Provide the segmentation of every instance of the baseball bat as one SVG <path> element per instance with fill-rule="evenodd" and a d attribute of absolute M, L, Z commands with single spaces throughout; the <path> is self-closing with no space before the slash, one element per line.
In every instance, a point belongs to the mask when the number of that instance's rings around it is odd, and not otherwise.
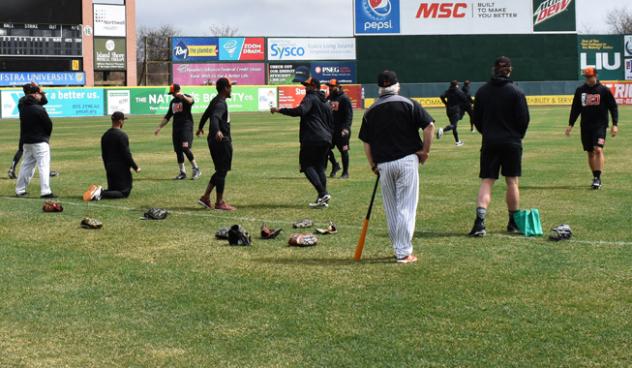
<path fill-rule="evenodd" d="M 376 180 L 373 191 L 366 217 L 363 222 L 361 233 L 355 250 L 354 259 L 356 261 L 360 261 L 361 259 L 364 247 L 370 219 L 375 198 L 377 190 L 380 177 L 378 173 Z"/>

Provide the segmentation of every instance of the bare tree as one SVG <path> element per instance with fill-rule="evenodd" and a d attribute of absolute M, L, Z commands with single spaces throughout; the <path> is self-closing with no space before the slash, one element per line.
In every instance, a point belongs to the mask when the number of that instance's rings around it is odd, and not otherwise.
<path fill-rule="evenodd" d="M 622 7 L 613 9 L 607 13 L 606 22 L 609 27 L 609 31 L 614 34 L 632 34 L 632 11 L 626 7 Z"/>
<path fill-rule="evenodd" d="M 239 31 L 238 27 L 234 27 L 229 25 L 218 24 L 220 25 L 214 24 L 209 26 L 210 35 L 212 36 L 221 37 L 233 37 L 238 35 Z"/>
<path fill-rule="evenodd" d="M 168 83 L 170 79 L 171 65 L 170 59 L 171 55 L 170 38 L 180 34 L 179 30 L 169 25 L 165 25 L 158 27 L 144 27 L 140 28 L 137 34 L 138 40 L 137 60 L 139 71 L 139 85 L 163 85 Z"/>

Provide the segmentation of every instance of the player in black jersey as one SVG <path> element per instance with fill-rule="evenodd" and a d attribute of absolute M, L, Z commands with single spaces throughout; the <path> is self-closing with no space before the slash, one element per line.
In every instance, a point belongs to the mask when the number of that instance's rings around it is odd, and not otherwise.
<path fill-rule="evenodd" d="M 181 87 L 177 84 L 172 84 L 170 88 L 169 94 L 174 96 L 169 105 L 169 110 L 155 132 L 158 136 L 161 130 L 169 121 L 173 116 L 173 130 L 172 135 L 174 151 L 176 152 L 178 165 L 180 171 L 179 175 L 174 178 L 176 180 L 184 180 L 187 176 L 184 161 L 185 155 L 191 164 L 193 173 L 192 179 L 197 179 L 201 176 L 201 172 L 196 162 L 193 154 L 191 150 L 193 141 L 193 119 L 191 110 L 195 100 L 189 95 L 181 93 Z"/>

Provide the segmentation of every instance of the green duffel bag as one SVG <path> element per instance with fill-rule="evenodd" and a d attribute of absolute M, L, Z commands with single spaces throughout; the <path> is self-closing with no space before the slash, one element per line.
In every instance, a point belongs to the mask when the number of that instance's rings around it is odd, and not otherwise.
<path fill-rule="evenodd" d="M 543 231 L 540 216 L 539 210 L 534 208 L 529 210 L 521 210 L 517 211 L 514 215 L 514 219 L 521 233 L 525 236 L 530 237 L 539 236 L 543 236 Z"/>

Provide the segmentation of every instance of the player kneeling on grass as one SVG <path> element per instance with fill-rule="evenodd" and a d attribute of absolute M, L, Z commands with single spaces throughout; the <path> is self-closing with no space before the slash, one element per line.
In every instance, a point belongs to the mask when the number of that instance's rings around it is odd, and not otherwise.
<path fill-rule="evenodd" d="M 364 150 L 372 170 L 379 175 L 385 211 L 391 240 L 399 263 L 411 263 L 417 260 L 413 253 L 412 239 L 414 234 L 417 208 L 419 196 L 419 163 L 424 164 L 428 158 L 434 133 L 434 120 L 417 102 L 398 95 L 400 88 L 396 74 L 391 71 L 384 71 L 378 77 L 379 97 L 371 107 L 365 112 L 359 136 L 364 143 Z M 423 129 L 424 141 L 419 134 L 419 129 Z"/>
<path fill-rule="evenodd" d="M 204 194 L 198 201 L 199 204 L 209 209 L 213 208 L 210 201 L 211 192 L 216 188 L 216 195 L 217 199 L 214 208 L 219 210 L 234 211 L 235 208 L 226 203 L 223 198 L 226 176 L 231 169 L 233 152 L 232 141 L 230 127 L 230 117 L 226 100 L 231 98 L 232 84 L 227 78 L 219 78 L 216 83 L 216 87 L 218 94 L 211 102 L 201 118 L 196 136 L 200 137 L 204 134 L 204 126 L 206 121 L 210 119 L 210 128 L 207 140 L 208 145 L 215 168 L 215 172 L 211 178 Z"/>
<path fill-rule="evenodd" d="M 103 134 L 101 141 L 102 158 L 106 172 L 108 186 L 108 190 L 103 190 L 101 186 L 91 185 L 82 197 L 85 201 L 105 199 L 117 199 L 126 198 L 131 194 L 133 180 L 131 170 L 133 170 L 138 174 L 141 170 L 135 162 L 130 151 L 128 135 L 122 130 L 126 118 L 122 112 L 116 112 L 111 115 L 112 127 Z"/>
<path fill-rule="evenodd" d="M 530 119 L 528 107 L 525 95 L 515 86 L 510 78 L 512 70 L 511 60 L 506 57 L 499 57 L 494 64 L 494 74 L 489 82 L 479 89 L 476 94 L 473 115 L 475 126 L 482 135 L 482 146 L 480 156 L 480 177 L 482 181 L 478 196 L 475 222 L 469 236 L 481 237 L 486 234 L 485 220 L 487 209 L 491 201 L 492 188 L 499 176 L 499 170 L 506 179 L 507 187 L 506 201 L 509 213 L 508 232 L 519 232 L 513 216 L 519 210 L 519 179 L 521 175 L 522 141 L 526 133 Z"/>
<path fill-rule="evenodd" d="M 187 176 L 184 164 L 185 155 L 191 164 L 193 173 L 192 180 L 198 179 L 202 174 L 196 162 L 193 154 L 191 150 L 193 141 L 193 119 L 191 111 L 194 101 L 193 97 L 189 95 L 181 93 L 181 87 L 177 84 L 172 84 L 168 93 L 174 97 L 170 102 L 168 111 L 155 133 L 155 135 L 159 135 L 160 131 L 169 121 L 173 117 L 173 122 L 172 139 L 174 150 L 177 156 L 177 160 L 180 172 L 174 179 L 177 180 L 184 180 Z"/>
<path fill-rule="evenodd" d="M 597 78 L 597 70 L 593 67 L 589 67 L 582 71 L 587 82 L 577 89 L 573 100 L 569 123 L 565 133 L 569 137 L 577 119 L 581 114 L 581 138 L 584 150 L 588 153 L 589 165 L 593 175 L 592 189 L 601 189 L 601 176 L 605 162 L 604 148 L 609 122 L 608 111 L 612 117 L 611 135 L 615 138 L 618 133 L 618 107 L 616 101 L 609 88 L 602 85 Z"/>
<path fill-rule="evenodd" d="M 320 81 L 310 77 L 307 67 L 297 67 L 294 82 L 299 82 L 305 86 L 306 94 L 299 106 L 295 108 L 271 108 L 271 113 L 279 113 L 289 116 L 300 116 L 300 167 L 302 171 L 318 193 L 317 201 L 308 205 L 312 208 L 327 208 L 331 197 L 327 190 L 327 180 L 325 171 L 328 155 L 331 148 L 333 129 L 333 117 L 331 109 L 324 96 L 320 91 Z"/>

